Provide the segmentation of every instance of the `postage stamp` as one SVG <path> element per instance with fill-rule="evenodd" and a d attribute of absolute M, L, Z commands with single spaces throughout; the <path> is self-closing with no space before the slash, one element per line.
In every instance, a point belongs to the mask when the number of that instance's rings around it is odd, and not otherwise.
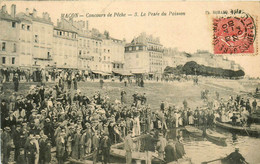
<path fill-rule="evenodd" d="M 256 38 L 256 27 L 254 19 L 250 15 L 246 14 L 244 15 L 246 16 L 236 17 L 228 17 L 214 18 L 213 21 L 213 33 L 214 33 L 213 37 L 214 53 L 217 54 L 253 54 L 255 51 L 254 47 L 254 43 Z"/>

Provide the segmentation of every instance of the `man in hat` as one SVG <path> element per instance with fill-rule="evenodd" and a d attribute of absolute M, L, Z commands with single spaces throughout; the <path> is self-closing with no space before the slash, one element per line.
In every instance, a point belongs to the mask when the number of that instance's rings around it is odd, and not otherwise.
<path fill-rule="evenodd" d="M 44 157 L 44 161 L 45 163 L 43 164 L 49 164 L 51 161 L 51 141 L 49 140 L 46 141 L 47 144 L 45 148 Z"/>
<path fill-rule="evenodd" d="M 13 141 L 15 148 L 14 155 L 14 159 L 17 163 L 17 159 L 19 154 L 19 150 L 22 145 L 21 140 L 21 125 L 19 124 L 15 126 L 17 127 L 16 128 L 14 132 L 13 133 Z"/>
<path fill-rule="evenodd" d="M 11 140 L 12 140 L 10 132 L 11 132 L 11 131 L 10 127 L 6 127 L 5 126 L 4 131 L 1 137 L 2 141 L 2 145 L 0 146 L 4 149 L 2 150 L 3 152 L 3 164 L 8 164 L 9 158 L 10 158 L 11 144 Z"/>
<path fill-rule="evenodd" d="M 17 161 L 17 163 L 22 164 L 27 164 L 26 159 L 25 161 L 24 149 L 22 148 L 19 149 L 19 154 L 17 158 L 18 163 Z"/>
<path fill-rule="evenodd" d="M 160 159 L 163 159 L 164 157 L 164 152 L 167 142 L 168 141 L 164 138 L 162 133 L 159 133 L 159 141 L 157 142 L 157 146 L 156 146 L 158 151 L 158 155 Z"/>
<path fill-rule="evenodd" d="M 128 134 L 125 138 L 124 145 L 124 147 L 126 151 L 126 162 L 127 164 L 131 164 L 132 162 L 132 155 L 133 145 L 133 141 L 131 137 L 132 132 L 131 131 L 130 129 L 128 132 Z"/>
<path fill-rule="evenodd" d="M 111 141 L 108 136 L 108 134 L 103 134 L 105 135 L 101 141 L 102 156 L 104 164 L 105 164 L 109 163 L 110 159 L 110 153 Z"/>
<path fill-rule="evenodd" d="M 165 162 L 168 163 L 172 162 L 173 161 L 177 161 L 176 152 L 175 152 L 173 139 L 169 139 L 169 143 L 166 145 L 165 150 Z"/>
<path fill-rule="evenodd" d="M 98 134 L 97 131 L 95 131 L 92 139 L 93 141 L 93 164 L 96 164 L 98 161 L 99 147 L 99 145 L 100 139 Z"/>
<path fill-rule="evenodd" d="M 80 160 L 83 160 L 84 156 L 85 158 L 86 150 L 85 142 L 86 140 L 86 133 L 87 135 L 86 130 L 83 130 L 82 133 L 79 144 L 80 154 Z"/>
<path fill-rule="evenodd" d="M 175 144 L 176 154 L 177 159 L 183 158 L 184 157 L 186 153 L 185 152 L 183 142 L 182 144 L 183 138 L 181 136 L 177 136 L 177 143 Z"/>
<path fill-rule="evenodd" d="M 47 138 L 49 138 L 45 135 L 43 135 L 39 140 L 39 162 L 40 164 L 44 164 L 45 162 L 45 157 L 47 142 Z"/>
<path fill-rule="evenodd" d="M 56 142 L 56 149 L 58 164 L 63 164 L 64 162 L 65 146 L 65 134 L 66 136 L 65 132 L 65 128 L 64 130 L 63 128 L 59 136 L 57 137 Z"/>
<path fill-rule="evenodd" d="M 91 141 L 92 137 L 92 133 L 91 126 L 89 123 L 86 123 L 86 126 L 87 130 L 86 128 L 85 139 L 85 145 L 84 145 L 86 149 L 85 148 L 86 154 L 90 154 L 91 152 L 91 148 L 92 142 Z"/>
<path fill-rule="evenodd" d="M 18 92 L 19 82 L 18 74 L 16 73 L 14 77 L 13 76 L 14 90 L 16 92 Z"/>
<path fill-rule="evenodd" d="M 235 152 L 233 152 L 225 158 L 224 157 L 224 161 L 227 161 L 229 163 L 240 164 L 244 164 L 245 162 L 245 158 L 239 153 L 239 149 L 237 146 L 235 149 Z"/>
<path fill-rule="evenodd" d="M 28 164 L 35 164 L 35 160 L 37 151 L 36 145 L 34 141 L 34 137 L 31 135 L 30 134 L 29 142 L 27 148 L 27 156 L 26 154 L 27 158 Z"/>
<path fill-rule="evenodd" d="M 76 133 L 73 137 L 72 148 L 72 158 L 75 159 L 79 159 L 79 146 L 81 137 L 81 133 L 79 132 L 81 132 L 81 128 L 77 128 Z"/>

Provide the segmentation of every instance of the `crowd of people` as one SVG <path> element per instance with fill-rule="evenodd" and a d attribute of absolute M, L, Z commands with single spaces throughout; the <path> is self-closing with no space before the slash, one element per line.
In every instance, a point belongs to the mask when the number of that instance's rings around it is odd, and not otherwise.
<path fill-rule="evenodd" d="M 256 100 L 250 103 L 249 99 L 245 100 L 239 95 L 234 99 L 231 95 L 227 101 L 219 98 L 219 93 L 214 102 L 208 104 L 207 108 L 190 108 L 186 100 L 183 101 L 183 107 L 170 106 L 167 102 L 161 101 L 160 110 L 152 110 L 147 103 L 147 99 L 145 93 L 141 94 L 136 92 L 133 96 L 133 102 L 130 106 L 126 105 L 126 91 L 121 91 L 121 101 L 112 102 L 107 93 L 102 94 L 98 91 L 90 97 L 82 94 L 77 85 L 77 81 L 81 79 L 80 75 L 72 71 L 60 73 L 56 85 L 52 86 L 46 86 L 42 83 L 37 86 L 32 86 L 26 95 L 22 95 L 14 93 L 8 98 L 1 100 L 1 130 L 1 145 L 3 157 L 3 164 L 7 164 L 10 159 L 10 152 L 14 149 L 14 160 L 16 163 L 39 164 L 51 163 L 52 160 L 57 160 L 57 163 L 62 164 L 66 159 L 84 160 L 85 157 L 91 154 L 93 157 L 93 162 L 102 161 L 107 164 L 110 160 L 110 149 L 113 144 L 128 140 L 133 137 L 143 134 L 150 134 L 155 132 L 159 135 L 156 148 L 160 158 L 172 158 L 168 154 L 173 150 L 172 140 L 166 141 L 160 135 L 165 136 L 168 129 L 175 128 L 186 125 L 203 126 L 213 126 L 215 120 L 223 122 L 240 122 L 250 124 L 247 117 L 251 112 L 256 110 L 257 104 Z M 186 154 L 181 143 L 182 137 L 177 135 L 177 140 L 179 144 L 175 145 L 175 155 L 174 160 L 181 158 Z M 202 98 L 207 100 L 208 91 L 203 91 Z M 237 118 L 232 117 L 234 112 L 238 113 Z M 57 150 L 54 158 L 53 154 L 53 150 Z M 148 142 L 148 148 L 145 150 L 151 150 Z"/>
<path fill-rule="evenodd" d="M 147 122 L 151 121 L 150 116 L 152 112 L 146 102 L 145 94 L 140 95 L 136 94 L 132 106 L 126 106 L 124 96 L 126 93 L 122 91 L 122 101 L 111 102 L 109 96 L 106 94 L 101 95 L 98 91 L 91 97 L 84 96 L 73 83 L 74 91 L 71 87 L 70 83 L 64 83 L 64 81 L 60 81 L 53 87 L 43 85 L 37 86 L 32 86 L 26 95 L 22 95 L 14 93 L 8 98 L 1 100 L 1 110 L 2 142 L 3 164 L 8 163 L 10 156 L 10 152 L 14 147 L 14 160 L 31 164 L 36 163 L 50 163 L 53 158 L 52 153 L 52 148 L 56 146 L 56 155 L 57 163 L 63 163 L 65 159 L 72 158 L 78 160 L 82 160 L 87 155 L 93 152 L 93 160 L 98 161 L 99 151 L 101 151 L 101 160 L 105 163 L 109 162 L 109 151 L 112 144 L 122 142 L 130 129 L 133 136 L 137 136 L 150 130 L 151 128 Z"/>

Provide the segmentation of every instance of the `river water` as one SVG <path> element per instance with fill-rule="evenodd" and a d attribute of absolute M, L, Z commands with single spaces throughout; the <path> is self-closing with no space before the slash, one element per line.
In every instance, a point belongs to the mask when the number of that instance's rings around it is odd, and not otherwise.
<path fill-rule="evenodd" d="M 186 153 L 187 156 L 191 158 L 192 162 L 195 164 L 200 164 L 203 162 L 209 161 L 225 157 L 235 150 L 235 147 L 239 147 L 240 152 L 246 160 L 248 162 L 251 164 L 260 164 L 260 138 L 245 136 L 237 134 L 231 133 L 225 130 L 219 128 L 215 128 L 216 131 L 226 136 L 227 138 L 226 143 L 227 141 L 227 146 L 220 146 L 208 141 L 204 138 L 197 138 L 192 136 L 183 128 L 179 129 L 171 130 L 166 134 L 166 138 L 171 138 L 175 140 L 176 138 L 176 134 L 180 134 L 183 136 L 184 140 L 183 142 Z M 135 144 L 137 149 L 135 150 L 139 151 L 142 151 L 143 146 L 145 138 L 144 138 L 140 140 L 142 141 Z M 220 160 L 215 162 L 211 162 L 210 164 L 217 164 L 221 163 Z"/>
<path fill-rule="evenodd" d="M 185 149 L 187 156 L 191 157 L 192 161 L 196 164 L 200 164 L 201 162 L 208 161 L 216 159 L 227 156 L 229 154 L 234 151 L 234 147 L 237 146 L 239 147 L 239 151 L 250 164 L 260 164 L 260 138 L 250 137 L 248 136 L 236 135 L 237 140 L 235 141 L 233 140 L 234 134 L 232 135 L 230 132 L 224 131 L 221 129 L 215 129 L 219 132 L 223 134 L 228 137 L 226 141 L 227 141 L 227 146 L 219 146 L 205 139 L 201 139 L 199 140 L 188 135 L 187 133 L 183 132 L 184 142 Z M 218 162 L 220 161 L 216 162 L 214 163 L 220 163 Z M 210 163 L 213 164 L 214 162 Z"/>

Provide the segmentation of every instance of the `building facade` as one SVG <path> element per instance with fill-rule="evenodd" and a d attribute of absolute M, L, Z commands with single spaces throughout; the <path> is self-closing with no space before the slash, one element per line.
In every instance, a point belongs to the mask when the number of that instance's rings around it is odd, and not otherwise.
<path fill-rule="evenodd" d="M 0 53 L 1 63 L 0 63 L 2 66 L 15 67 L 19 66 L 19 41 L 17 36 L 19 36 L 19 27 L 20 21 L 16 16 L 16 6 L 14 5 L 11 6 L 11 12 L 10 14 L 8 13 L 5 5 L 3 5 L 0 14 L 0 29 L 6 29 L 4 30 L 0 30 Z"/>
<path fill-rule="evenodd" d="M 160 43 L 160 42 L 159 38 L 155 38 L 151 35 L 146 35 L 146 33 L 141 33 L 138 37 L 133 39 L 133 41 L 125 46 L 125 57 L 126 69 L 130 70 L 133 74 L 145 74 L 149 75 L 150 78 L 154 78 L 161 77 L 163 72 L 163 47 Z"/>
<path fill-rule="evenodd" d="M 54 63 L 57 68 L 69 68 L 76 69 L 78 64 L 77 47 L 77 33 L 64 28 L 58 27 L 54 27 L 53 40 L 53 54 L 52 58 Z"/>

